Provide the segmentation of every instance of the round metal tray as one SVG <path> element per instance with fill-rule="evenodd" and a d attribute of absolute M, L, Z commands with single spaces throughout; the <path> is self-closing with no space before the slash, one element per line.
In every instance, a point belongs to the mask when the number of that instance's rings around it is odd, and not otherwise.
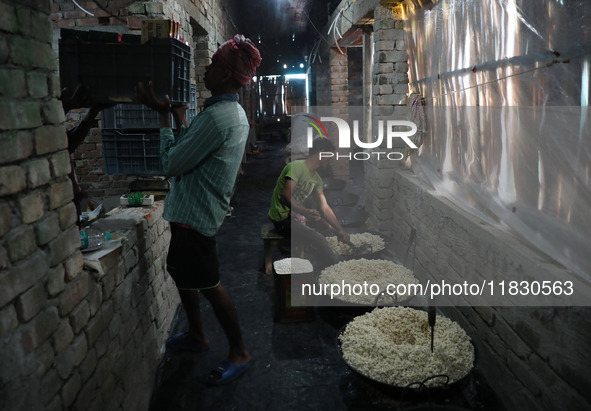
<path fill-rule="evenodd" d="M 344 206 L 334 206 L 332 208 L 335 215 L 343 227 L 346 227 L 362 225 L 367 219 L 370 214 L 364 209 L 356 207 Z"/>
<path fill-rule="evenodd" d="M 323 178 L 323 190 L 326 191 L 336 190 L 336 191 L 344 189 L 347 183 L 345 180 L 336 179 L 329 177 L 325 178 Z"/>
<path fill-rule="evenodd" d="M 399 386 L 378 381 L 364 374 L 347 362 L 343 356 L 341 345 L 339 337 L 345 330 L 348 324 L 356 318 L 354 318 L 340 328 L 335 338 L 336 348 L 339 355 L 345 364 L 358 376 L 392 396 L 404 400 L 432 400 L 450 395 L 462 389 L 472 376 L 473 371 L 476 365 L 476 351 L 473 342 L 471 342 L 474 348 L 475 356 L 474 365 L 471 371 L 459 380 L 453 382 L 449 382 L 449 377 L 445 375 L 438 375 L 432 376 L 424 380 L 404 386 Z M 440 378 L 447 379 L 444 385 L 433 387 L 426 386 L 425 383 L 434 378 Z"/>
<path fill-rule="evenodd" d="M 327 202 L 331 207 L 340 206 L 353 206 L 357 204 L 360 198 L 357 194 L 347 191 L 326 191 L 325 195 Z"/>

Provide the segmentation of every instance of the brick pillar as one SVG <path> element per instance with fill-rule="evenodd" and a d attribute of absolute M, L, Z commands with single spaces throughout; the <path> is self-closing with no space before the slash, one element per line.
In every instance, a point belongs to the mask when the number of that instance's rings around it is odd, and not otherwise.
<path fill-rule="evenodd" d="M 330 76 L 330 85 L 331 111 L 332 115 L 348 121 L 348 102 L 349 98 L 348 83 L 348 57 L 345 48 L 341 48 L 344 54 L 336 48 L 331 48 L 329 56 Z M 348 180 L 349 176 L 349 161 L 345 159 L 332 162 L 333 177 L 341 179 Z M 336 127 L 331 127 L 327 129 L 332 141 L 337 147 L 338 137 L 338 133 Z M 351 149 L 342 149 L 338 148 L 339 155 L 348 155 Z"/>
<path fill-rule="evenodd" d="M 408 71 L 408 55 L 406 51 L 404 24 L 400 16 L 394 14 L 391 9 L 378 6 L 374 11 L 374 38 L 372 112 L 372 131 L 371 135 L 374 140 L 378 133 L 379 120 L 407 119 Z M 392 187 L 394 183 L 392 175 L 393 168 L 398 167 L 400 162 L 388 160 L 380 160 L 373 158 L 367 162 L 365 178 L 367 189 L 366 208 L 370 215 L 370 223 L 386 235 L 393 235 L 396 229 L 393 211 L 393 192 Z M 400 139 L 395 139 L 393 149 L 387 150 L 385 142 L 379 151 L 404 152 L 404 142 Z"/>

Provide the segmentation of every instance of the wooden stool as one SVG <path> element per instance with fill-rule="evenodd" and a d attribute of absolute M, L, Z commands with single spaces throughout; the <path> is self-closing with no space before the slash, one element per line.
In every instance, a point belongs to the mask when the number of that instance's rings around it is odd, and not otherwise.
<path fill-rule="evenodd" d="M 264 258 L 265 274 L 272 274 L 272 249 L 279 246 L 283 245 L 287 245 L 290 243 L 290 239 L 280 234 L 276 231 L 271 223 L 266 223 L 261 226 L 261 237 L 264 243 Z"/>

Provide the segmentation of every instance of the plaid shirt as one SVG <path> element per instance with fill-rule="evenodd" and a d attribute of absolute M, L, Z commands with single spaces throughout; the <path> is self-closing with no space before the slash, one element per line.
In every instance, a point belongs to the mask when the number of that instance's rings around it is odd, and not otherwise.
<path fill-rule="evenodd" d="M 170 128 L 162 128 L 160 132 L 161 144 L 160 153 L 165 175 L 174 177 L 171 185 L 171 189 L 165 200 L 164 218 L 169 221 L 188 225 L 205 236 L 214 236 L 225 218 L 249 131 L 249 124 L 244 111 L 238 102 L 231 101 L 219 101 L 205 109 L 194 118 L 188 128 L 183 126 L 176 138 Z"/>

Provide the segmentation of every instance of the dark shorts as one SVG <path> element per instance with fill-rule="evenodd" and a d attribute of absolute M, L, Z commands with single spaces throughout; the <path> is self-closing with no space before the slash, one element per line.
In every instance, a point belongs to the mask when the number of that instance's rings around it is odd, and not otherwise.
<path fill-rule="evenodd" d="M 182 289 L 206 289 L 216 287 L 219 283 L 219 267 L 215 237 L 208 237 L 203 235 L 192 229 L 183 227 L 171 222 L 171 239 L 167 259 L 167 270 L 176 283 L 177 288 Z"/>

